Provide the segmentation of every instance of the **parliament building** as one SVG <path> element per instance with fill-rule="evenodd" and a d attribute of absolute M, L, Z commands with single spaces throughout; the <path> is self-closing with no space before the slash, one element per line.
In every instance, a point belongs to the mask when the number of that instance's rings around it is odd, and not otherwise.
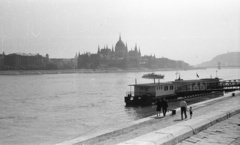
<path fill-rule="evenodd" d="M 126 42 L 126 45 L 122 40 L 120 35 L 119 39 L 116 44 L 115 47 L 110 48 L 107 46 L 102 47 L 104 48 L 100 48 L 98 45 L 98 50 L 96 54 L 92 54 L 88 53 L 82 54 L 83 55 L 78 54 L 78 68 L 137 68 L 142 66 L 140 65 L 146 64 L 146 57 L 149 59 L 149 58 L 153 59 L 156 57 L 150 56 L 146 56 L 142 57 L 141 56 L 140 48 L 136 44 L 133 50 L 129 50 Z"/>

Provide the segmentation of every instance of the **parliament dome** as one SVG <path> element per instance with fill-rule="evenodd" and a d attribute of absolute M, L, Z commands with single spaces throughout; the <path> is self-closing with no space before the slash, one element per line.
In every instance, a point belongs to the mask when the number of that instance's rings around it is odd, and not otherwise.
<path fill-rule="evenodd" d="M 119 50 L 117 49 L 123 50 L 125 47 L 125 45 L 121 39 L 121 35 L 119 38 L 119 41 L 117 42 L 115 48 L 117 52 Z"/>

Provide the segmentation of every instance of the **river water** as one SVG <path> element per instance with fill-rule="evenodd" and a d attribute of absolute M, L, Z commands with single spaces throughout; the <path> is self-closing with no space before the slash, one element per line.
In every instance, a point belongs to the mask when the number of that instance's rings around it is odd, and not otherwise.
<path fill-rule="evenodd" d="M 0 75 L 0 144 L 9 145 L 23 145 L 30 145 L 34 144 L 45 145 L 58 143 L 78 137 L 91 137 L 115 129 L 142 118 L 155 114 L 155 106 L 141 108 L 125 107 L 124 98 L 127 91 L 130 91 L 129 84 L 134 84 L 136 79 L 137 83 L 153 82 L 154 81 L 140 78 L 147 72 L 123 72 L 121 73 L 95 73 L 63 74 L 27 75 Z M 202 78 L 217 77 L 227 79 L 240 79 L 240 69 L 223 69 L 219 70 L 213 69 L 206 70 L 200 70 L 178 71 L 183 79 L 197 79 L 196 72 Z M 157 71 L 156 73 L 165 74 L 165 79 L 161 82 L 176 80 L 176 71 Z"/>

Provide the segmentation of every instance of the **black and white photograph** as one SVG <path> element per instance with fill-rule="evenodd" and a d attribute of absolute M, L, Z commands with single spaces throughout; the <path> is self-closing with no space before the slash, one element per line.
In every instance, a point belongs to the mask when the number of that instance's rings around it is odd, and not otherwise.
<path fill-rule="evenodd" d="M 240 0 L 234 0 L 0 0 L 0 145 L 196 145 L 240 145 Z"/>

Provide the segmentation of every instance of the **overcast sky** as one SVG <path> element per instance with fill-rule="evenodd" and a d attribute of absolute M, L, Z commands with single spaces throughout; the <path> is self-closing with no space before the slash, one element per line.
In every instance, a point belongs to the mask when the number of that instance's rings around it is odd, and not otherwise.
<path fill-rule="evenodd" d="M 211 60 L 215 56 L 223 53 L 240 51 L 240 0 L 0 0 L 0 51 L 3 51 L 7 54 L 16 52 L 31 53 L 38 53 L 42 55 L 49 54 L 50 58 L 73 58 L 77 52 L 83 53 L 86 52 L 96 53 L 99 45 L 101 49 L 106 45 L 112 48 L 118 40 L 120 34 L 124 43 L 127 43 L 129 49 L 134 48 L 136 43 L 140 48 L 142 55 L 156 55 L 156 57 L 165 57 L 176 60 L 182 60 L 192 65 Z"/>

